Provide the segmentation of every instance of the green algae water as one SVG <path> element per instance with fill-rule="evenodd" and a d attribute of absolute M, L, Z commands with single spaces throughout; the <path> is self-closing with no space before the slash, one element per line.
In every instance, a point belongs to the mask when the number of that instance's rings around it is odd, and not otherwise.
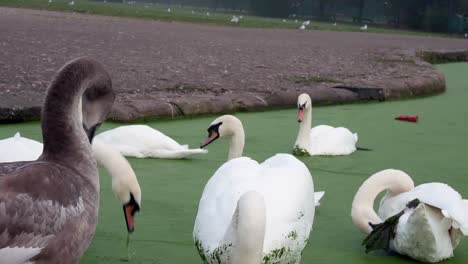
<path fill-rule="evenodd" d="M 419 99 L 378 103 L 345 105 L 313 108 L 313 125 L 324 124 L 346 127 L 359 135 L 358 145 L 373 150 L 356 152 L 349 156 L 339 157 L 300 157 L 312 172 L 316 191 L 325 190 L 325 195 L 316 213 L 313 229 L 301 263 L 319 264 L 350 263 L 354 264 L 381 263 L 415 263 L 405 257 L 381 252 L 367 255 L 361 243 L 365 236 L 353 226 L 350 217 L 351 201 L 360 184 L 372 174 L 382 169 L 391 168 L 404 170 L 413 178 L 416 184 L 438 181 L 447 183 L 468 199 L 468 159 L 464 152 L 468 147 L 468 108 L 466 102 L 468 98 L 468 63 L 437 65 L 445 74 L 448 88 L 446 93 L 437 96 Z M 113 196 L 110 177 L 101 169 L 101 195 L 99 221 L 93 243 L 80 263 L 124 263 L 130 254 L 130 263 L 188 264 L 201 262 L 192 239 L 192 231 L 200 197 L 206 183 L 216 170 L 227 158 L 228 142 L 219 140 L 208 147 L 210 153 L 183 160 L 129 159 L 137 174 L 142 190 L 142 200 L 141 211 L 136 215 L 134 232 L 128 254 L 126 245 L 127 231 L 121 206 Z M 255 113 L 242 113 L 237 115 L 243 122 L 246 133 L 245 155 L 261 161 L 277 153 L 291 153 L 298 128 L 295 109 Z M 147 124 L 183 143 L 196 148 L 207 134 L 206 129 L 215 116 L 171 121 L 155 121 Z M 0 138 L 13 136 L 19 130 L 24 136 L 40 140 L 39 122 L 0 126 Z M 443 263 L 457 264 L 468 263 L 468 242 L 466 238 L 455 251 L 455 257 Z M 393 118 L 400 115 L 419 115 L 419 123 L 397 122 Z M 120 124 L 111 123 L 105 125 L 102 129 L 110 129 Z"/>

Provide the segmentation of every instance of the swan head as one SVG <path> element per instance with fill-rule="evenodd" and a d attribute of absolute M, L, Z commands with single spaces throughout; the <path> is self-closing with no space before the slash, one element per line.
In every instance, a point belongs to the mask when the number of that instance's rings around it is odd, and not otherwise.
<path fill-rule="evenodd" d="M 96 78 L 96 80 L 92 87 L 91 87 L 85 91 L 81 99 L 82 109 L 82 121 L 83 127 L 90 142 L 91 142 L 97 130 L 100 126 L 105 120 L 111 109 L 115 98 L 115 93 L 112 87 L 111 80 L 109 76 L 105 76 L 105 78 Z"/>
<path fill-rule="evenodd" d="M 133 172 L 121 172 L 126 174 L 119 177 L 113 177 L 112 182 L 112 189 L 114 193 L 122 204 L 127 228 L 128 232 L 133 232 L 135 224 L 135 214 L 140 210 L 141 204 L 141 190 L 135 175 Z"/>
<path fill-rule="evenodd" d="M 298 111 L 298 122 L 302 122 L 304 118 L 304 114 L 306 111 L 307 110 L 312 107 L 312 101 L 309 95 L 305 93 L 299 95 L 297 103 Z"/>
<path fill-rule="evenodd" d="M 223 116 L 216 118 L 210 125 L 207 130 L 208 132 L 208 136 L 205 140 L 200 147 L 203 148 L 213 142 L 217 139 L 221 137 L 231 137 L 236 134 L 241 128 L 243 132 L 243 127 L 241 121 L 236 117 L 232 115 L 223 115 Z"/>

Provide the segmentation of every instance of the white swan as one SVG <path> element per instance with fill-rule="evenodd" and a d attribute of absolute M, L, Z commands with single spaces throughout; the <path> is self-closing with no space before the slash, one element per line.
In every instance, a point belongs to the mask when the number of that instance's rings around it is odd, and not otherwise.
<path fill-rule="evenodd" d="M 131 166 L 128 162 L 119 152 L 103 142 L 93 140 L 92 147 L 96 160 L 107 170 L 112 179 L 112 190 L 123 206 L 128 231 L 133 233 L 134 227 L 134 215 L 140 209 L 141 203 L 141 190 L 136 176 Z M 14 137 L 8 138 L 0 141 L 0 163 L 5 162 L 30 161 L 37 160 L 42 153 L 43 149 L 43 144 L 37 141 L 22 137 L 18 131 Z"/>
<path fill-rule="evenodd" d="M 237 23 L 235 24 L 239 23 L 239 17 L 238 17 L 234 15 L 233 15 L 231 20 L 229 21 L 232 23 Z"/>
<path fill-rule="evenodd" d="M 92 141 L 92 148 L 98 163 L 102 165 L 108 172 L 112 179 L 112 190 L 122 205 L 128 232 L 134 232 L 134 217 L 136 212 L 140 210 L 142 194 L 141 193 L 141 189 L 134 171 L 128 161 L 116 150 L 111 146 L 99 141 Z"/>
<path fill-rule="evenodd" d="M 246 157 L 241 157 L 244 144 L 244 132 L 241 121 L 232 115 L 225 115 L 215 120 L 208 129 L 209 135 L 203 146 L 208 145 L 219 137 L 231 137 L 231 144 L 229 150 L 229 161 L 220 167 L 210 179 L 206 185 L 201 198 L 193 232 L 194 240 L 199 253 L 205 263 L 227 263 L 242 264 L 275 263 L 299 263 L 303 249 L 306 245 L 312 227 L 315 210 L 314 188 L 312 178 L 306 166 L 292 155 L 286 154 L 277 154 L 260 164 L 254 160 Z M 324 193 L 317 193 L 318 197 Z"/>
<path fill-rule="evenodd" d="M 43 148 L 42 143 L 27 138 L 21 137 L 20 133 L 18 132 L 12 137 L 0 140 L 0 163 L 6 162 L 25 161 L 32 161 L 37 159 L 41 155 Z"/>
<path fill-rule="evenodd" d="M 358 135 L 355 133 L 353 134 L 349 129 L 342 127 L 337 127 L 337 128 L 326 125 L 320 125 L 311 129 L 312 117 L 312 101 L 309 95 L 304 93 L 299 96 L 297 104 L 298 110 L 298 122 L 300 122 L 299 131 L 294 147 L 293 153 L 296 155 L 347 155 L 353 153 L 356 149 L 356 143 L 358 139 Z"/>
<path fill-rule="evenodd" d="M 201 149 L 189 149 L 187 145 L 181 145 L 171 138 L 157 130 L 145 125 L 130 125 L 126 126 L 121 126 L 101 133 L 95 137 L 95 140 L 103 141 L 119 151 L 122 155 L 132 157 L 141 158 L 145 158 L 149 157 L 156 158 L 179 159 L 188 157 L 195 154 L 203 154 L 207 153 L 207 150 Z"/>
<path fill-rule="evenodd" d="M 427 183 L 415 187 L 411 178 L 405 173 L 399 170 L 387 169 L 373 175 L 363 183 L 354 197 L 351 214 L 353 223 L 362 231 L 369 235 L 364 242 L 368 251 L 382 248 L 391 250 L 423 262 L 438 262 L 453 256 L 453 252 L 464 235 L 468 235 L 468 200 L 463 200 L 460 194 L 446 184 L 438 183 Z M 374 201 L 378 194 L 387 189 L 386 195 L 382 198 L 377 216 L 373 208 Z"/>

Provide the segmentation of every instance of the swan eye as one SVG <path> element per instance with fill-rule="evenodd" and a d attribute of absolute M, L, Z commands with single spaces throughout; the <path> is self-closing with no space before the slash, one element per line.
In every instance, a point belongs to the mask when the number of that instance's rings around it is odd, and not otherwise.
<path fill-rule="evenodd" d="M 219 128 L 222 124 L 222 122 L 219 123 L 215 124 L 214 124 L 210 126 L 207 130 L 210 135 L 213 132 L 219 133 Z"/>

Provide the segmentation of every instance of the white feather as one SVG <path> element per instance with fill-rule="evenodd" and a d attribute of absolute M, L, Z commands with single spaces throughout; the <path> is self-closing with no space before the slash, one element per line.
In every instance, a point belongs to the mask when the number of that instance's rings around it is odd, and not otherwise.
<path fill-rule="evenodd" d="M 0 248 L 0 259 L 2 264 L 23 264 L 29 262 L 30 259 L 37 255 L 41 252 L 42 248 L 28 247 L 7 247 L 5 248 Z"/>

